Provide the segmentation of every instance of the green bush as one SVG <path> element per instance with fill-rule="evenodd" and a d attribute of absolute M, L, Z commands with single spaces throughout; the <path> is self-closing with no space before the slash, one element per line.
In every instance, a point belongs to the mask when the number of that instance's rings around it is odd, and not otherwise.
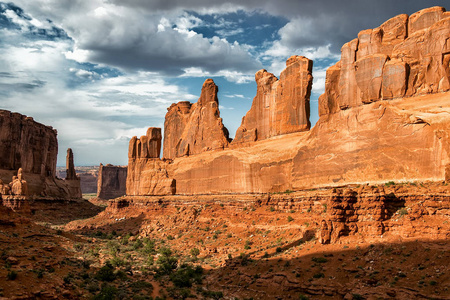
<path fill-rule="evenodd" d="M 156 254 L 155 245 L 155 241 L 151 239 L 145 238 L 144 237 L 143 242 L 144 245 L 141 251 L 146 254 Z"/>
<path fill-rule="evenodd" d="M 177 258 L 172 256 L 172 251 L 169 249 L 171 248 L 161 247 L 159 251 L 161 255 L 159 257 L 157 261 L 158 267 L 158 274 L 161 275 L 167 275 L 171 274 L 173 270 L 177 268 L 178 263 L 178 259 Z"/>
<path fill-rule="evenodd" d="M 110 282 L 115 280 L 116 279 L 116 275 L 114 272 L 115 269 L 110 262 L 108 262 L 96 273 L 95 278 L 101 281 L 106 281 Z"/>
<path fill-rule="evenodd" d="M 217 300 L 222 299 L 223 297 L 223 292 L 219 291 L 208 291 L 202 290 L 201 295 L 202 293 L 202 296 L 208 299 L 211 298 Z"/>
<path fill-rule="evenodd" d="M 288 216 L 287 221 L 290 222 L 294 220 L 291 216 Z"/>
<path fill-rule="evenodd" d="M 181 265 L 179 269 L 178 269 L 170 275 L 170 279 L 173 283 L 175 287 L 182 288 L 187 287 L 187 288 L 191 287 L 194 282 L 200 285 L 202 281 L 203 269 L 201 266 L 197 266 L 195 269 L 190 265 L 184 264 L 182 265 Z"/>
<path fill-rule="evenodd" d="M 191 256 L 192 256 L 196 258 L 200 253 L 200 250 L 197 248 L 193 248 L 193 250 L 192 248 L 190 252 Z"/>
<path fill-rule="evenodd" d="M 312 260 L 313 262 L 320 263 L 325 263 L 329 261 L 324 257 L 313 257 Z"/>
<path fill-rule="evenodd" d="M 134 294 L 138 293 L 144 289 L 150 292 L 153 290 L 153 286 L 151 283 L 144 281 L 138 281 L 131 283 L 129 286 Z"/>
<path fill-rule="evenodd" d="M 18 273 L 16 271 L 12 270 L 13 271 L 9 271 L 7 275 L 7 279 L 10 280 L 15 280 L 17 277 Z"/>
<path fill-rule="evenodd" d="M 116 298 L 117 297 L 115 297 L 118 291 L 116 287 L 105 284 L 103 285 L 102 286 L 100 292 L 91 299 L 96 300 L 112 300 Z"/>

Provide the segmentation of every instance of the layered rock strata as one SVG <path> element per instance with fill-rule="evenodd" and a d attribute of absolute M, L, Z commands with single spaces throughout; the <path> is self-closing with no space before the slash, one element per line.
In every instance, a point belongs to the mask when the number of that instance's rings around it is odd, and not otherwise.
<path fill-rule="evenodd" d="M 410 16 L 405 14 L 399 15 L 387 21 L 377 28 L 361 31 L 357 38 L 345 44 L 342 48 L 340 61 L 326 71 L 326 91 L 319 99 L 319 115 L 322 116 L 335 113 L 339 111 L 378 101 L 441 92 L 450 91 L 450 73 L 449 69 L 450 55 L 450 45 L 448 41 L 450 34 L 450 14 L 441 7 L 433 7 L 418 12 Z"/>
<path fill-rule="evenodd" d="M 127 168 L 128 167 L 114 166 L 110 164 L 105 165 L 101 164 L 100 165 L 98 173 L 98 177 L 97 198 L 107 200 L 116 198 L 122 196 L 126 194 Z"/>
<path fill-rule="evenodd" d="M 11 182 L 11 178 L 16 175 L 16 170 L 21 169 L 24 175 L 27 179 L 28 192 L 31 197 L 35 197 L 39 196 L 51 198 L 69 199 L 81 197 L 79 180 L 60 180 L 56 178 L 56 166 L 58 149 L 57 132 L 51 127 L 36 122 L 30 117 L 0 109 L 0 179 L 5 183 Z"/>
<path fill-rule="evenodd" d="M 157 195 L 174 194 L 176 188 L 174 179 L 169 177 L 167 170 L 169 162 L 159 158 L 161 147 L 161 129 L 152 127 L 147 130 L 147 135 L 140 138 L 134 137 L 130 140 L 128 156 L 128 165 L 126 181 L 126 195 Z"/>
<path fill-rule="evenodd" d="M 255 134 L 251 139 L 242 137 L 241 141 L 258 141 L 249 143 L 237 143 L 223 150 L 199 153 L 188 158 L 175 157 L 171 163 L 163 166 L 142 165 L 132 177 L 145 179 L 144 172 L 156 172 L 159 168 L 164 169 L 164 178 L 173 178 L 176 182 L 176 191 L 180 194 L 262 193 L 351 184 L 377 184 L 389 181 L 442 181 L 448 177 L 446 169 L 450 162 L 450 90 L 446 87 L 449 78 L 444 71 L 448 69 L 447 55 L 450 36 L 450 16 L 441 8 L 430 8 L 410 16 L 400 15 L 386 22 L 377 29 L 361 31 L 358 38 L 344 45 L 340 62 L 327 70 L 325 94 L 320 97 L 320 118 L 316 125 L 309 131 L 284 134 L 259 141 Z M 263 72 L 256 76 L 275 82 L 276 78 Z M 258 105 L 254 103 L 255 110 L 249 112 L 248 116 L 256 113 Z M 259 87 L 268 87 L 272 84 L 260 84 Z M 257 96 L 254 101 L 258 102 L 262 98 Z"/>
<path fill-rule="evenodd" d="M 210 150 L 223 149 L 228 146 L 229 140 L 228 135 L 228 131 L 224 126 L 220 117 L 218 97 L 217 99 L 218 88 L 212 79 L 207 79 L 204 83 L 201 92 L 201 96 L 195 104 L 184 101 L 171 105 L 165 117 L 163 157 L 167 159 L 197 154 Z"/>
<path fill-rule="evenodd" d="M 25 173 L 30 173 L 45 176 L 55 176 L 58 149 L 57 132 L 51 127 L 36 122 L 30 117 L 4 110 L 0 110 L 0 169 L 9 170 L 17 170 L 21 167 Z"/>
<path fill-rule="evenodd" d="M 257 85 L 257 94 L 253 100 L 252 107 L 243 118 L 241 126 L 238 129 L 233 143 L 251 142 L 289 133 L 304 131 L 310 129 L 310 105 L 309 100 L 312 84 L 312 68 L 313 62 L 307 58 L 302 56 L 292 56 L 286 62 L 286 68 L 281 73 L 279 81 L 273 74 L 265 70 L 261 70 L 256 73 L 255 78 Z"/>

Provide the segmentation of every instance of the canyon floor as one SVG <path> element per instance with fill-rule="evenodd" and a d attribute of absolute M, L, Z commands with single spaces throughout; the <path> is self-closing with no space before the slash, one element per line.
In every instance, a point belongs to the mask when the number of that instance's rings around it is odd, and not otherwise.
<path fill-rule="evenodd" d="M 450 299 L 450 202 L 450 185 L 443 183 L 387 183 L 381 186 L 358 186 L 337 188 L 345 193 L 351 190 L 366 195 L 365 201 L 377 202 L 373 195 L 397 195 L 386 208 L 390 216 L 383 221 L 383 234 L 369 230 L 375 222 L 346 233 L 327 244 L 322 244 L 319 237 L 323 229 L 321 222 L 336 214 L 335 196 L 336 188 L 272 194 L 235 195 L 215 195 L 119 198 L 111 201 L 52 201 L 36 200 L 31 202 L 31 215 L 20 215 L 0 205 L 0 299 L 310 299 Z"/>

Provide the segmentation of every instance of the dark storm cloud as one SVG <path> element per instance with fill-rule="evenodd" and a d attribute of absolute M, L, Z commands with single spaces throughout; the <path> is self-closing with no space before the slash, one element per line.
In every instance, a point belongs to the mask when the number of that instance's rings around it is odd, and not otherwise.
<path fill-rule="evenodd" d="M 402 13 L 411 14 L 421 9 L 433 6 L 449 6 L 449 0 L 432 1 L 420 0 L 399 0 L 395 1 L 389 0 L 345 0 L 341 1 L 329 0 L 312 1 L 308 0 L 280 0 L 276 1 L 268 0 L 230 0 L 226 1 L 192 0 L 161 0 L 157 1 L 137 0 L 130 0 L 125 4 L 119 0 L 110 0 L 118 5 L 125 5 L 151 11 L 169 12 L 175 10 L 190 10 L 200 12 L 217 12 L 243 9 L 248 11 L 261 10 L 277 16 L 282 16 L 292 20 L 292 24 L 285 30 L 286 35 L 284 43 L 289 47 L 295 48 L 324 46 L 330 44 L 333 51 L 338 51 L 343 44 L 356 37 L 358 32 L 364 29 L 375 28 L 390 18 Z M 297 34 L 286 31 L 294 31 L 296 28 L 288 28 L 303 23 L 303 27 L 297 28 Z"/>
<path fill-rule="evenodd" d="M 16 0 L 35 15 L 42 15 L 50 18 L 73 38 L 77 46 L 71 59 L 107 64 L 129 70 L 140 70 L 160 72 L 167 75 L 180 75 L 188 68 L 198 68 L 205 72 L 214 73 L 225 70 L 251 74 L 263 66 L 246 45 L 246 35 L 251 39 L 251 30 L 245 27 L 230 26 L 211 32 L 216 39 L 203 35 L 199 29 L 208 26 L 200 16 L 210 14 L 223 15 L 227 13 L 242 11 L 249 13 L 260 12 L 283 18 L 288 22 L 279 30 L 268 55 L 283 57 L 291 49 L 297 53 L 312 48 L 328 47 L 326 53 L 338 54 L 342 45 L 356 37 L 360 30 L 376 27 L 388 19 L 400 13 L 411 13 L 433 5 L 444 5 L 449 1 L 387 0 L 376 1 L 356 0 L 335 1 L 331 0 L 314 1 L 298 0 L 245 0 L 212 1 L 208 0 L 131 0 L 127 1 L 117 0 L 102 1 L 98 0 L 84 1 L 54 0 L 34 1 Z M 258 43 L 252 40 L 251 45 Z"/>

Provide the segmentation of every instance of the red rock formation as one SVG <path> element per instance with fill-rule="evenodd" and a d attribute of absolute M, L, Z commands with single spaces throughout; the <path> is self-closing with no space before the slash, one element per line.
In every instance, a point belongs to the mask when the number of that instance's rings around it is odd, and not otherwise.
<path fill-rule="evenodd" d="M 273 136 L 302 131 L 309 130 L 310 126 L 309 116 L 310 112 L 310 108 L 309 99 L 311 91 L 312 81 L 312 61 L 302 56 L 293 56 L 286 61 L 286 69 L 282 71 L 279 81 L 273 74 L 263 70 L 258 71 L 255 75 L 255 79 L 257 84 L 257 94 L 253 101 L 251 108 L 243 118 L 241 126 L 238 128 L 233 144 L 266 139 Z"/>
<path fill-rule="evenodd" d="M 126 178 L 126 195 L 162 195 L 175 193 L 175 180 L 169 177 L 166 168 L 169 162 L 163 161 L 159 158 L 161 145 L 161 129 L 152 127 L 147 130 L 147 135 L 140 138 L 134 137 L 130 140 L 128 156 L 128 168 Z M 99 178 L 99 189 L 101 180 Z"/>
<path fill-rule="evenodd" d="M 111 199 L 117 198 L 126 194 L 127 168 L 128 167 L 114 166 L 110 164 L 104 166 L 101 163 L 99 169 L 98 177 L 97 198 L 106 200 Z"/>
<path fill-rule="evenodd" d="M 327 70 L 326 91 L 319 99 L 319 112 L 320 116 L 332 114 L 342 110 L 381 100 L 386 100 L 446 91 L 450 90 L 450 72 L 449 68 L 450 56 L 450 46 L 448 39 L 450 32 L 450 15 L 441 7 L 434 7 L 417 12 L 409 17 L 405 14 L 397 16 L 387 21 L 377 28 L 362 31 L 358 34 L 358 38 L 344 45 L 341 50 L 341 60 L 333 67 Z"/>
<path fill-rule="evenodd" d="M 67 150 L 66 163 L 66 180 L 79 180 L 79 178 L 77 176 L 74 165 L 73 152 L 71 148 L 68 148 Z"/>
<path fill-rule="evenodd" d="M 25 177 L 27 178 L 28 191 L 31 196 L 41 196 L 49 198 L 69 199 L 81 197 L 80 184 L 78 180 L 67 180 L 67 181 L 56 179 L 56 165 L 58 148 L 57 137 L 57 132 L 53 128 L 36 122 L 30 117 L 0 109 L 0 177 L 5 183 L 9 183 L 14 175 L 17 169 L 21 168 Z"/>
<path fill-rule="evenodd" d="M 366 183 L 377 184 L 393 181 L 443 181 L 446 177 L 446 167 L 450 162 L 450 87 L 446 88 L 449 78 L 447 74 L 449 58 L 450 20 L 448 13 L 438 13 L 443 10 L 434 8 L 417 13 L 419 22 L 429 24 L 428 18 L 442 18 L 433 24 L 416 31 L 410 35 L 407 24 L 413 16 L 401 15 L 391 19 L 375 29 L 362 31 L 357 38 L 343 46 L 341 61 L 327 70 L 326 91 L 320 98 L 320 119 L 312 130 L 285 135 L 252 143 L 238 144 L 222 151 L 211 151 L 187 158 L 176 158 L 169 164 L 142 164 L 134 170 L 134 182 L 139 182 L 139 174 L 149 173 L 154 174 L 160 169 L 164 171 L 163 179 L 172 178 L 176 181 L 176 192 L 181 194 L 261 193 Z M 257 121 L 267 118 L 262 112 L 265 103 L 277 103 L 277 98 L 291 93 L 284 91 L 278 95 L 272 91 L 282 85 L 289 86 L 282 77 L 279 81 L 270 73 L 261 70 L 256 76 L 258 83 L 258 94 L 252 107 L 242 123 L 245 127 L 253 121 L 253 125 L 238 130 L 236 141 L 252 141 L 260 138 L 263 131 L 265 139 L 271 135 L 271 130 L 287 119 L 280 118 L 272 125 L 260 125 Z M 339 232 L 333 225 L 327 224 L 328 231 Z M 272 106 L 268 114 L 276 115 L 277 111 Z M 169 145 L 180 145 L 178 141 L 173 140 Z M 141 195 L 138 189 L 134 189 L 133 195 Z M 289 66 L 284 78 L 289 78 Z M 154 175 L 152 181 L 158 179 Z"/>
<path fill-rule="evenodd" d="M 0 109 L 0 169 L 9 170 L 15 170 L 22 168 L 25 173 L 29 173 L 38 174 L 44 176 L 55 176 L 58 147 L 56 132 L 53 128 L 36 122 L 30 117 Z"/>
<path fill-rule="evenodd" d="M 212 79 L 207 79 L 203 85 L 199 100 L 194 104 L 184 101 L 171 105 L 165 117 L 163 157 L 167 159 L 173 159 L 181 156 L 198 154 L 205 151 L 218 149 L 222 149 L 228 146 L 228 131 L 224 126 L 220 117 L 218 98 L 217 97 L 218 88 Z"/>

